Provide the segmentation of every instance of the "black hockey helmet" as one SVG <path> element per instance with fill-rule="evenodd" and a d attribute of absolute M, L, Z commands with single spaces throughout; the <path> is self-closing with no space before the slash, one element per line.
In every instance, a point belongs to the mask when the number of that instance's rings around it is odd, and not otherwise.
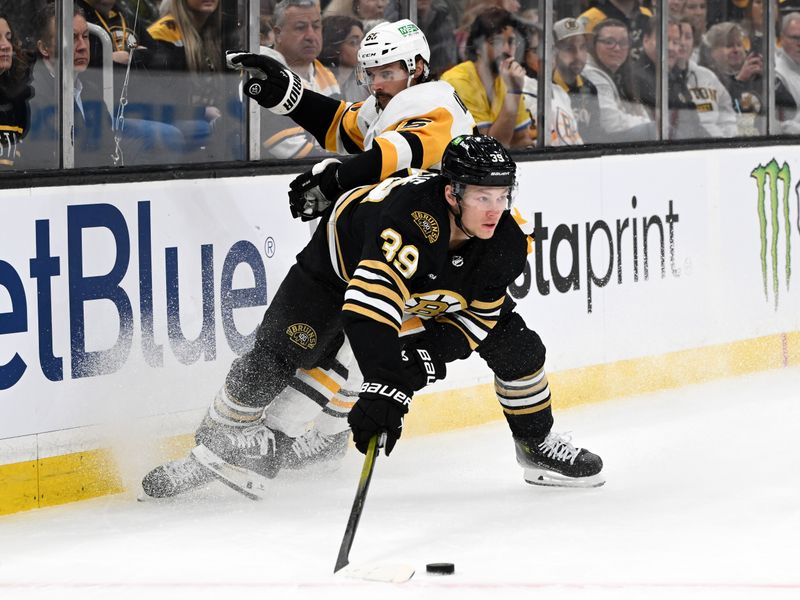
<path fill-rule="evenodd" d="M 481 135 L 463 135 L 455 138 L 447 145 L 442 160 L 441 173 L 454 184 L 475 185 L 498 187 L 508 187 L 510 192 L 509 205 L 511 200 L 511 194 L 516 187 L 516 165 L 504 147 L 493 137 Z M 461 196 L 457 191 L 456 195 Z"/>

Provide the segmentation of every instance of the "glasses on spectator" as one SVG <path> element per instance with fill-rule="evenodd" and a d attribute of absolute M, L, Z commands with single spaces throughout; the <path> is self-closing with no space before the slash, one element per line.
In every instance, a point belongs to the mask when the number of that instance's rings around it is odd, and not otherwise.
<path fill-rule="evenodd" d="M 795 43 L 800 43 L 800 35 L 785 35 L 785 33 L 782 37 L 791 41 Z"/>
<path fill-rule="evenodd" d="M 613 48 L 617 47 L 621 49 L 626 49 L 630 47 L 630 41 L 627 39 L 603 38 L 598 38 L 596 42 L 608 48 Z"/>
<path fill-rule="evenodd" d="M 359 47 L 362 39 L 360 36 L 351 36 L 347 38 L 341 43 L 352 47 Z"/>

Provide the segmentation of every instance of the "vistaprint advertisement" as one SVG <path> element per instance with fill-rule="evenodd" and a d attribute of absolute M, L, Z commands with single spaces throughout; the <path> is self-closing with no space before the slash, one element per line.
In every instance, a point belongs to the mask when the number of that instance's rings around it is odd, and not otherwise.
<path fill-rule="evenodd" d="M 122 415 L 130 420 L 205 408 L 218 389 L 232 359 L 252 342 L 252 334 L 295 256 L 310 238 L 310 225 L 290 218 L 286 193 L 291 176 L 256 177 L 0 191 L 3 214 L 0 239 L 0 440 L 92 425 Z M 526 270 L 509 290 L 529 326 L 538 331 L 548 349 L 546 368 L 551 372 L 671 353 L 800 330 L 800 150 L 786 146 L 519 163 L 520 183 L 514 210 L 524 229 L 532 234 Z M 478 357 L 449 365 L 447 381 L 434 384 L 430 391 L 465 388 L 491 381 L 491 374 Z"/>

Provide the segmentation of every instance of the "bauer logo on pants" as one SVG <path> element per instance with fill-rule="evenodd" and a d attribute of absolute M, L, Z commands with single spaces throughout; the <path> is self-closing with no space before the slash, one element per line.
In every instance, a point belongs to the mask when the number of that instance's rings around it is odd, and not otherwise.
<path fill-rule="evenodd" d="M 295 323 L 288 328 L 286 332 L 292 342 L 293 342 L 304 349 L 309 350 L 313 349 L 317 343 L 317 335 L 314 329 L 310 326 L 304 323 Z"/>
<path fill-rule="evenodd" d="M 760 236 L 760 254 L 763 288 L 766 301 L 770 302 L 770 291 L 775 310 L 778 310 L 781 285 L 781 278 L 788 292 L 791 274 L 791 243 L 792 231 L 791 208 L 791 173 L 788 165 L 785 161 L 781 167 L 774 158 L 766 165 L 760 165 L 751 172 L 751 177 L 757 181 L 757 207 Z M 796 189 L 798 201 L 797 227 L 800 233 L 800 192 Z"/>

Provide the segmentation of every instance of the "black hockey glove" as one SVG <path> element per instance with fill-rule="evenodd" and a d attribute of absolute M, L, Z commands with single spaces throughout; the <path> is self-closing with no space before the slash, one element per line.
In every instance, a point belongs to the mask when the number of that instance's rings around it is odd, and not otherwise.
<path fill-rule="evenodd" d="M 289 114 L 299 103 L 303 93 L 304 87 L 299 76 L 275 59 L 265 55 L 228 51 L 226 55 L 227 65 L 231 68 L 247 71 L 252 77 L 244 85 L 243 89 L 244 93 L 275 114 L 284 115 Z"/>
<path fill-rule="evenodd" d="M 409 344 L 402 351 L 402 358 L 404 369 L 404 373 L 411 388 L 416 392 L 438 380 L 446 378 L 446 364 L 442 361 L 435 357 L 426 349 Z"/>
<path fill-rule="evenodd" d="M 289 200 L 291 213 L 294 218 L 300 218 L 304 221 L 312 220 L 320 216 L 338 197 L 344 191 L 338 182 L 337 171 L 341 164 L 340 160 L 329 158 L 314 165 L 311 171 L 301 174 L 290 183 Z"/>
<path fill-rule="evenodd" d="M 357 449 L 362 453 L 366 453 L 371 438 L 383 432 L 387 434 L 385 452 L 388 457 L 402 432 L 403 418 L 408 411 L 412 395 L 391 385 L 373 381 L 366 381 L 362 385 L 358 400 L 351 410 L 348 416 L 348 421 L 353 432 L 354 441 Z"/>

